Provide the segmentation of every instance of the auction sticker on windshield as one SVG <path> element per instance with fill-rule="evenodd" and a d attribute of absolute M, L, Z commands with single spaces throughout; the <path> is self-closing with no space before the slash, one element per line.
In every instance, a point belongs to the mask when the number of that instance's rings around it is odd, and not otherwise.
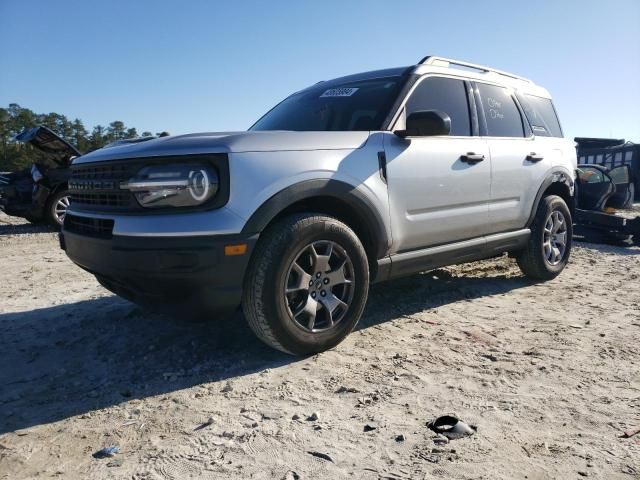
<path fill-rule="evenodd" d="M 359 89 L 355 87 L 348 87 L 346 88 L 335 88 L 327 90 L 320 96 L 320 98 L 327 97 L 346 97 L 351 96 Z"/>

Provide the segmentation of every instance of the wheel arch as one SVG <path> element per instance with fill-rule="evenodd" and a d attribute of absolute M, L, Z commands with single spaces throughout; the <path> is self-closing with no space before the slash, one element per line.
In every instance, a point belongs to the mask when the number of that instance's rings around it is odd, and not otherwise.
<path fill-rule="evenodd" d="M 54 194 L 62 190 L 68 190 L 68 182 L 66 181 L 62 182 L 61 182 L 52 187 L 52 194 Z"/>
<path fill-rule="evenodd" d="M 262 204 L 251 216 L 243 228 L 243 233 L 260 233 L 276 221 L 286 215 L 304 211 L 325 214 L 336 218 L 351 227 L 360 239 L 365 249 L 373 278 L 377 265 L 377 260 L 384 257 L 390 247 L 391 243 L 385 224 L 380 213 L 375 207 L 372 201 L 352 185 L 338 180 L 326 179 L 304 181 L 290 186 L 275 194 Z"/>
<path fill-rule="evenodd" d="M 558 195 L 564 200 L 573 216 L 575 208 L 575 184 L 574 179 L 568 170 L 558 168 L 548 173 L 540 187 L 536 195 L 530 215 L 525 227 L 531 226 L 539 206 L 541 200 L 548 195 Z"/>

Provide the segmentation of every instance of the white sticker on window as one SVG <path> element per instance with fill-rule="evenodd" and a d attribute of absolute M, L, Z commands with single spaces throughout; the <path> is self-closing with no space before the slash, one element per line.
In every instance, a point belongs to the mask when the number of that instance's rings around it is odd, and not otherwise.
<path fill-rule="evenodd" d="M 335 88 L 327 90 L 320 96 L 320 98 L 327 97 L 348 97 L 353 95 L 358 89 L 354 87 L 347 88 Z"/>

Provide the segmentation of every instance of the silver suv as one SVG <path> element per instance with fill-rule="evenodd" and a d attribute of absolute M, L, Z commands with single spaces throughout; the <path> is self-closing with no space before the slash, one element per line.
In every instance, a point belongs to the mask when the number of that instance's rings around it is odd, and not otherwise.
<path fill-rule="evenodd" d="M 248 131 L 183 135 L 116 144 L 75 159 L 69 184 L 72 201 L 61 235 L 61 245 L 73 261 L 96 276 L 104 287 L 139 304 L 183 315 L 211 315 L 241 307 L 255 335 L 274 348 L 300 356 L 336 346 L 354 328 L 365 308 L 369 284 L 439 267 L 510 253 L 527 276 L 537 281 L 555 278 L 568 262 L 572 239 L 572 217 L 576 153 L 572 142 L 565 140 L 548 91 L 526 79 L 483 66 L 437 57 L 426 57 L 414 66 L 363 73 L 317 83 L 286 98 L 257 121 Z"/>

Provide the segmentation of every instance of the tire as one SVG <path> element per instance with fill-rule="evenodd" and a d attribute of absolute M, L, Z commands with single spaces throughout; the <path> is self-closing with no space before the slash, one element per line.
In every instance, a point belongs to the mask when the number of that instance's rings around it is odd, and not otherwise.
<path fill-rule="evenodd" d="M 339 344 L 353 329 L 362 315 L 367 299 L 369 284 L 369 268 L 366 253 L 358 237 L 348 226 L 334 218 L 318 214 L 304 213 L 289 216 L 279 221 L 265 231 L 257 244 L 245 277 L 242 305 L 245 316 L 251 329 L 264 343 L 283 352 L 295 355 L 307 355 L 327 350 Z"/>
<path fill-rule="evenodd" d="M 69 190 L 63 189 L 54 193 L 48 200 L 46 206 L 44 217 L 47 223 L 56 228 L 60 229 L 64 220 L 64 216 L 69 205 Z M 63 209 L 64 213 L 60 214 Z"/>
<path fill-rule="evenodd" d="M 573 228 L 570 210 L 562 198 L 555 195 L 550 195 L 542 198 L 531 226 L 531 233 L 526 249 L 516 255 L 517 262 L 522 272 L 528 277 L 537 281 L 551 280 L 562 272 L 569 260 L 572 244 Z M 561 235 L 557 234 L 549 235 L 549 222 L 551 221 L 551 229 L 552 233 L 556 227 L 555 219 L 562 218 L 564 226 L 564 249 L 560 245 Z M 545 246 L 545 238 L 549 239 Z M 556 231 L 561 233 L 561 228 Z"/>

